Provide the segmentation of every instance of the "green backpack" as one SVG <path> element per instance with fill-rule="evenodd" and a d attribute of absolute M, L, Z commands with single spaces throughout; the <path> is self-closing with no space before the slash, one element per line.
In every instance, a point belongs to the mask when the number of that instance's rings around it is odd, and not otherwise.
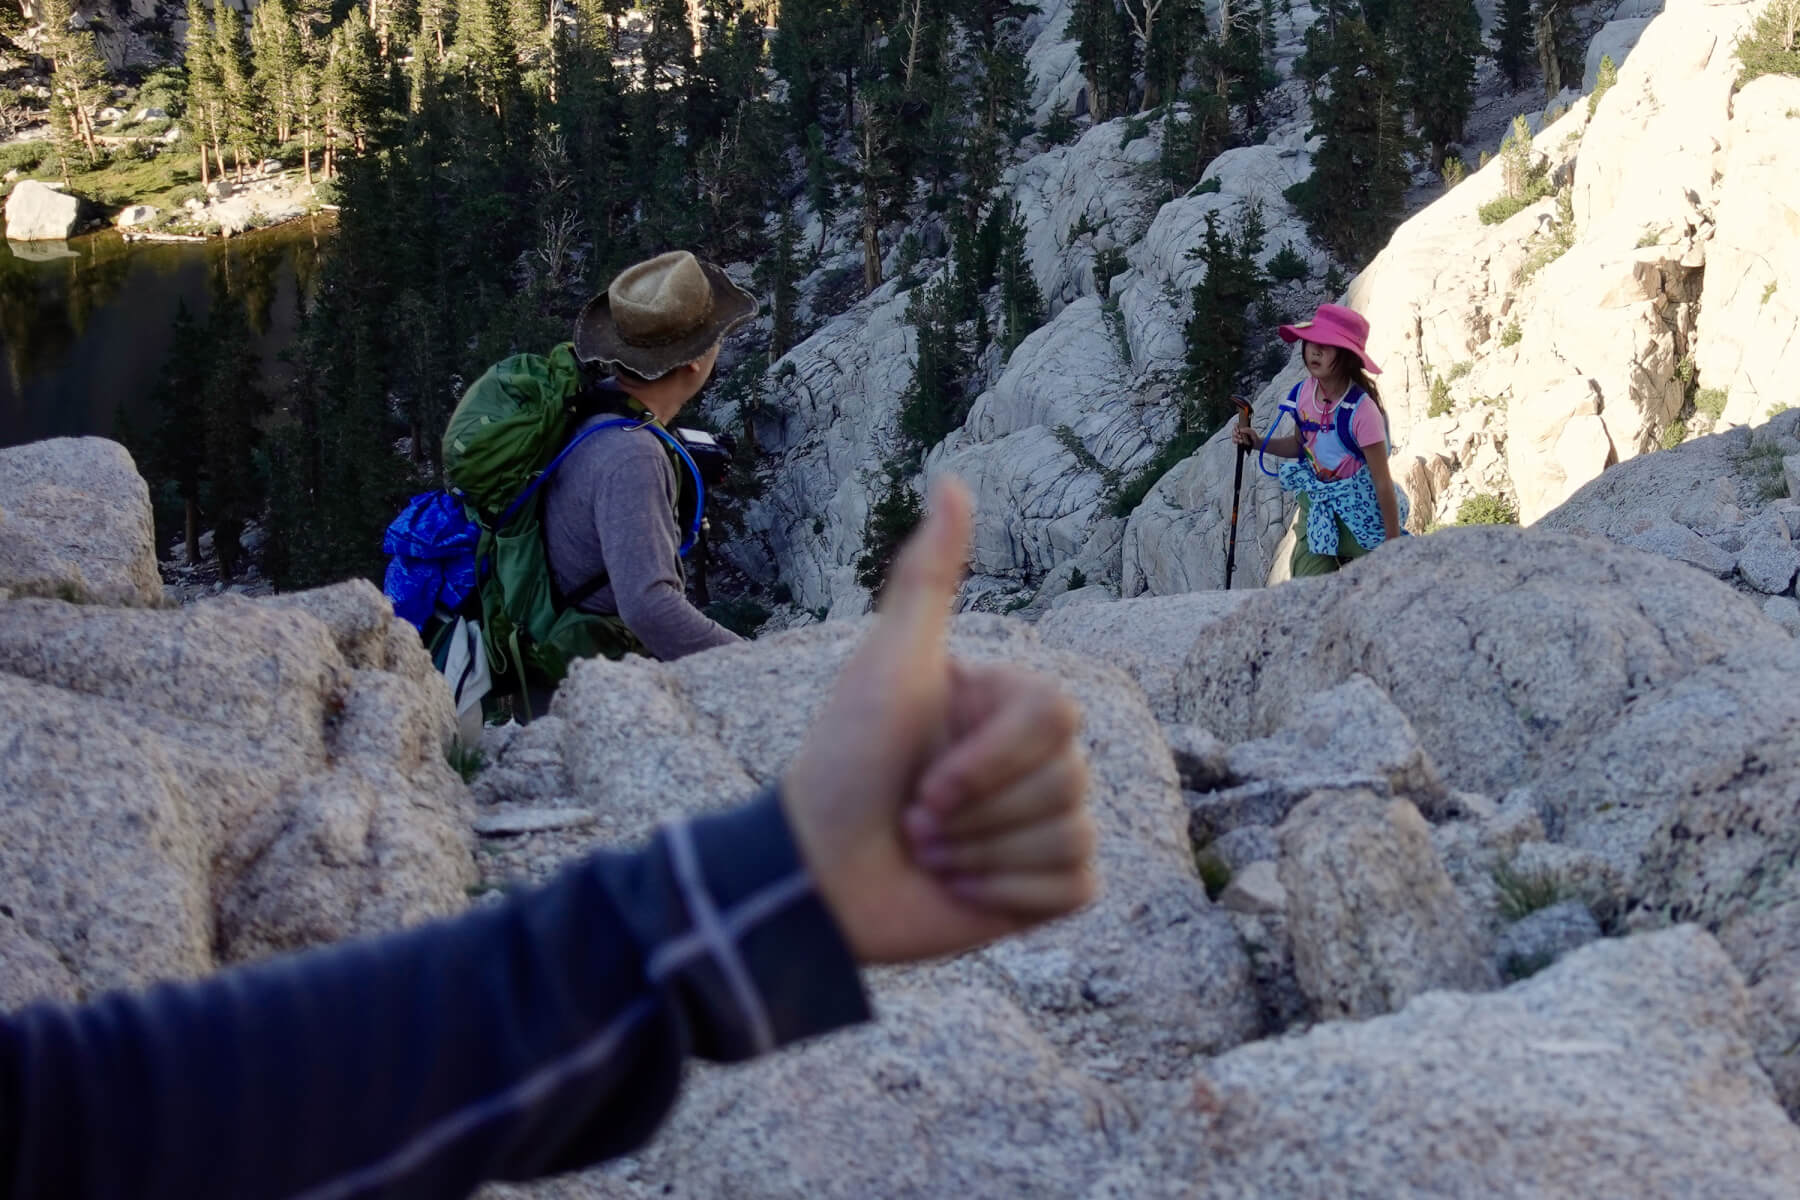
<path fill-rule="evenodd" d="M 599 655 L 616 658 L 645 649 L 619 618 L 557 605 L 542 529 L 540 487 L 574 444 L 567 437 L 578 420 L 584 378 L 571 344 L 563 343 L 544 356 L 522 353 L 497 362 L 468 388 L 447 425 L 442 442 L 444 469 L 454 492 L 481 531 L 476 551 L 482 638 L 497 691 L 516 690 L 530 716 L 528 685 L 556 686 L 575 659 Z M 444 630 L 430 631 L 427 642 L 438 653 Z M 645 424 L 619 417 L 617 425 Z M 616 422 L 602 422 L 589 431 L 610 427 Z"/>

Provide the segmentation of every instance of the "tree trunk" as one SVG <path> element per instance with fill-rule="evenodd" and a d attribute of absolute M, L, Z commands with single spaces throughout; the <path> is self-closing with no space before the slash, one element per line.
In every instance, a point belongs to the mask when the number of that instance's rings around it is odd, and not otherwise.
<path fill-rule="evenodd" d="M 199 547 L 198 506 L 195 499 L 187 497 L 184 506 L 184 535 L 188 566 L 193 566 L 199 562 Z"/>
<path fill-rule="evenodd" d="M 311 130 L 309 125 L 302 129 L 303 151 L 303 164 L 306 184 L 310 187 L 313 183 L 311 153 Z"/>

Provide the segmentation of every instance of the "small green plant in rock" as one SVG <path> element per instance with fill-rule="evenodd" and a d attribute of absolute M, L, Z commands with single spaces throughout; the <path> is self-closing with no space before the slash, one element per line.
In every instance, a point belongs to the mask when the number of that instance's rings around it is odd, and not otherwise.
<path fill-rule="evenodd" d="M 1221 177 L 1213 176 L 1204 180 L 1193 189 L 1193 194 L 1216 194 L 1221 192 L 1222 188 Z"/>
<path fill-rule="evenodd" d="M 1059 102 L 1047 116 L 1040 132 L 1046 145 L 1054 147 L 1074 141 L 1078 131 L 1074 120 L 1063 103 Z"/>
<path fill-rule="evenodd" d="M 1124 250 L 1117 246 L 1111 246 L 1097 252 L 1094 257 L 1093 266 L 1096 288 L 1103 301 L 1110 299 L 1110 280 L 1127 269 L 1128 264 Z"/>
<path fill-rule="evenodd" d="M 1081 568 L 1077 567 L 1071 569 L 1067 584 L 1067 591 L 1075 591 L 1087 586 L 1087 578 Z"/>
<path fill-rule="evenodd" d="M 1087 447 L 1073 428 L 1066 423 L 1057 425 L 1052 432 L 1059 443 L 1083 468 L 1100 476 L 1109 490 L 1116 490 L 1120 482 L 1118 472 L 1102 464 Z"/>
<path fill-rule="evenodd" d="M 1480 493 L 1467 499 L 1459 508 L 1455 525 L 1515 525 L 1519 522 L 1517 510 L 1505 497 L 1489 493 Z"/>
<path fill-rule="evenodd" d="M 1695 396 L 1695 408 L 1715 421 L 1721 417 L 1729 399 L 1728 389 L 1712 388 L 1700 388 Z"/>
<path fill-rule="evenodd" d="M 1681 444 L 1686 439 L 1688 432 L 1686 420 L 1676 419 L 1668 424 L 1663 431 L 1660 440 L 1661 447 L 1666 450 L 1673 449 Z"/>
<path fill-rule="evenodd" d="M 1766 501 L 1783 498 L 1787 495 L 1787 484 L 1783 465 L 1784 449 L 1778 441 L 1753 436 L 1747 449 L 1738 460 L 1738 468 L 1749 477 L 1756 489 L 1759 498 Z"/>
<path fill-rule="evenodd" d="M 1491 875 L 1498 890 L 1500 914 L 1510 922 L 1515 922 L 1534 912 L 1553 906 L 1565 898 L 1561 886 L 1555 877 L 1545 872 L 1518 872 L 1510 861 L 1495 866 Z"/>
<path fill-rule="evenodd" d="M 1519 319 L 1515 318 L 1503 328 L 1500 337 L 1500 344 L 1504 347 L 1510 347 L 1517 344 L 1521 340 L 1522 331 Z"/>
<path fill-rule="evenodd" d="M 1072 244 L 1084 236 L 1092 235 L 1099 232 L 1098 226 L 1093 223 L 1088 213 L 1084 211 L 1071 227 L 1065 240 L 1065 244 Z"/>
<path fill-rule="evenodd" d="M 468 744 L 458 738 L 452 740 L 445 752 L 446 761 L 452 770 L 456 772 L 465 784 L 471 783 L 473 779 L 487 764 L 486 756 L 479 746 Z"/>
<path fill-rule="evenodd" d="M 1448 414 L 1451 410 L 1451 393 L 1445 378 L 1439 377 L 1432 382 L 1428 410 L 1428 417 L 1436 417 Z"/>
<path fill-rule="evenodd" d="M 1548 194 L 1551 186 L 1546 165 L 1534 161 L 1530 127 L 1522 115 L 1514 118 L 1512 130 L 1502 146 L 1503 193 L 1477 210 L 1482 224 L 1492 225 L 1501 223 Z"/>
<path fill-rule="evenodd" d="M 1547 951 L 1539 951 L 1531 954 L 1509 954 L 1500 966 L 1501 974 L 1506 983 L 1515 983 L 1531 977 L 1553 964 L 1556 960 L 1554 953 Z"/>
<path fill-rule="evenodd" d="M 1590 119 L 1594 116 L 1601 97 L 1618 82 L 1618 74 L 1616 65 L 1610 55 L 1603 55 L 1597 70 L 1595 86 L 1588 99 L 1588 115 Z"/>
<path fill-rule="evenodd" d="M 1773 298 L 1777 291 L 1777 282 L 1772 280 L 1766 286 L 1762 294 L 1759 306 L 1766 306 L 1769 301 Z"/>
<path fill-rule="evenodd" d="M 1443 169 L 1442 177 L 1447 189 L 1452 188 L 1463 182 L 1467 175 L 1468 169 L 1466 163 L 1458 156 L 1453 155 L 1446 158 Z"/>
<path fill-rule="evenodd" d="M 1516 282 L 1522 285 L 1544 267 L 1559 258 L 1574 245 L 1576 234 L 1572 202 L 1572 188 L 1564 188 L 1557 194 L 1558 220 L 1550 234 L 1534 250 L 1518 270 Z"/>
<path fill-rule="evenodd" d="M 1210 849 L 1200 849 L 1195 852 L 1195 864 L 1209 900 L 1217 901 L 1231 881 L 1233 873 L 1223 859 Z"/>
<path fill-rule="evenodd" d="M 1151 121 L 1148 116 L 1128 118 L 1123 125 L 1119 148 L 1122 152 L 1132 141 L 1147 136 L 1150 130 Z"/>
<path fill-rule="evenodd" d="M 1473 362 L 1469 360 L 1463 360 L 1454 364 L 1446 374 L 1446 379 L 1453 383 L 1462 379 L 1469 375 L 1473 369 Z"/>
<path fill-rule="evenodd" d="M 1660 234 L 1655 231 L 1647 230 L 1641 235 L 1636 244 L 1636 248 L 1647 248 L 1659 245 L 1661 240 Z"/>

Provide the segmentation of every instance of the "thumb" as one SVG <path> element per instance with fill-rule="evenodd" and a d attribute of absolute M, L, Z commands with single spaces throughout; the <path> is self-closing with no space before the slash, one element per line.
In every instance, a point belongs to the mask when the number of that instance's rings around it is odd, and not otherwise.
<path fill-rule="evenodd" d="M 903 546 L 888 579 L 881 601 L 881 613 L 870 642 L 881 644 L 884 652 L 899 655 L 927 654 L 941 646 L 948 627 L 950 605 L 965 573 L 970 546 L 973 500 L 965 484 L 953 477 L 946 477 L 931 489 L 928 515 Z"/>

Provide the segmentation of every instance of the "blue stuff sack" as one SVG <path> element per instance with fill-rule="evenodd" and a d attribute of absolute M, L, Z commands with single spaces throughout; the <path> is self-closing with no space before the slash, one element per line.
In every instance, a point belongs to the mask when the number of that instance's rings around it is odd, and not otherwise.
<path fill-rule="evenodd" d="M 477 581 L 476 554 L 482 530 L 468 515 L 461 499 L 441 490 L 416 494 L 389 526 L 383 539 L 383 552 L 391 556 L 383 587 L 397 614 L 422 631 L 439 605 L 454 611 L 475 589 Z"/>

